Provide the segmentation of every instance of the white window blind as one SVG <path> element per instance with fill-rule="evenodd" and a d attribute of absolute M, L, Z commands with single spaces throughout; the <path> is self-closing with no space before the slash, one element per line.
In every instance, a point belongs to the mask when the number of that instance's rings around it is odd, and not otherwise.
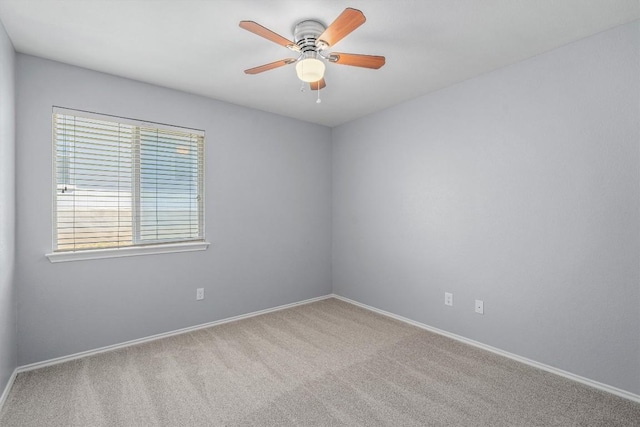
<path fill-rule="evenodd" d="M 54 252 L 115 248 L 182 242 L 204 241 L 204 133 L 200 131 L 63 109 L 54 108 L 53 117 L 54 163 Z"/>

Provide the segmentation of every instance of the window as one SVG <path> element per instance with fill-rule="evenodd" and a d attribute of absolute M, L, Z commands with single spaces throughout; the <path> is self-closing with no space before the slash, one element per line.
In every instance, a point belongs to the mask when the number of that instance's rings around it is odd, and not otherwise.
<path fill-rule="evenodd" d="M 207 249 L 204 239 L 204 132 L 195 130 L 58 108 L 53 110 L 54 178 L 54 253 L 47 256 L 52 261 L 128 255 L 155 252 Z"/>

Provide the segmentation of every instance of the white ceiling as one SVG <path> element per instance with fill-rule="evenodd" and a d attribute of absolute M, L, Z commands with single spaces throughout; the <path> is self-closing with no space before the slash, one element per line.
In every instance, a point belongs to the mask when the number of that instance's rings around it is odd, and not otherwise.
<path fill-rule="evenodd" d="M 541 53 L 612 27 L 640 18 L 640 0 L 234 0 L 0 0 L 0 17 L 17 51 L 205 96 L 329 126 L 335 126 L 406 100 Z M 386 65 L 377 71 L 328 63 L 326 75 L 327 87 L 321 91 L 322 104 L 315 104 L 316 92 L 300 92 L 301 82 L 296 78 L 294 66 L 290 65 L 256 75 L 245 75 L 244 69 L 295 56 L 287 49 L 239 28 L 239 20 L 253 20 L 289 39 L 293 39 L 292 30 L 297 21 L 313 18 L 329 25 L 347 6 L 362 10 L 368 21 L 334 46 L 336 51 L 386 56 Z"/>

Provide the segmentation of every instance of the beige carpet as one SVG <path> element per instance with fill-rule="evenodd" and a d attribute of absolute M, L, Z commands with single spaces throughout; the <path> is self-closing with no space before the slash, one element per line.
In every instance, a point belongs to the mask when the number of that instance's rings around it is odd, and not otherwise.
<path fill-rule="evenodd" d="M 367 425 L 527 426 L 574 425 L 623 426 L 640 425 L 640 405 L 359 308 L 334 298 L 314 303 L 90 357 L 18 375 L 0 417 L 1 426 L 122 426 L 299 425 Z"/>

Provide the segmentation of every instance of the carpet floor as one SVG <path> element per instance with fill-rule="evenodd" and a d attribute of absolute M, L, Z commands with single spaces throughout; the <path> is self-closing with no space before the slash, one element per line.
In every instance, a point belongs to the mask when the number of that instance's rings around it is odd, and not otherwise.
<path fill-rule="evenodd" d="M 0 415 L 0 426 L 144 426 L 355 425 L 538 426 L 640 426 L 640 405 L 514 361 L 400 322 L 335 299 L 328 299 L 317 302 L 97 355 L 19 374 Z"/>

